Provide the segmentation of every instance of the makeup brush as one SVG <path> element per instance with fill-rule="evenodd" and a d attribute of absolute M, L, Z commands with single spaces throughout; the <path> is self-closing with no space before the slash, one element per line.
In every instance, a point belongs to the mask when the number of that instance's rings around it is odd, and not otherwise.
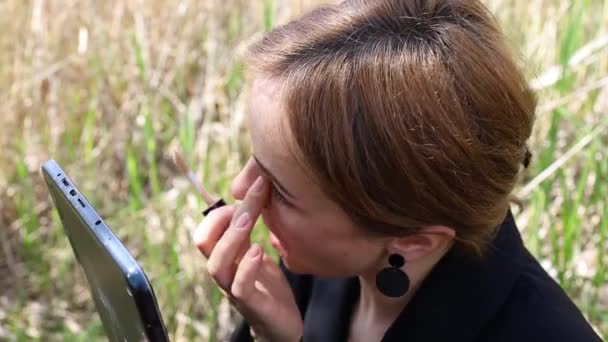
<path fill-rule="evenodd" d="M 202 185 L 198 180 L 194 174 L 189 168 L 181 154 L 176 150 L 175 150 L 173 154 L 173 161 L 176 166 L 186 177 L 209 206 L 207 209 L 203 211 L 203 215 L 207 215 L 211 211 L 226 204 L 224 200 L 220 198 L 216 200 L 208 193 L 204 189 Z"/>

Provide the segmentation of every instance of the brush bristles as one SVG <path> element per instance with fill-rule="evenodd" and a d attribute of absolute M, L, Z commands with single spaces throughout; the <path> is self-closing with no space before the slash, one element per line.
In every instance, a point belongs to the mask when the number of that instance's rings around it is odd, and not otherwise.
<path fill-rule="evenodd" d="M 173 154 L 173 159 L 174 163 L 181 172 L 187 175 L 190 171 L 186 163 L 181 155 L 178 151 L 174 151 Z"/>
<path fill-rule="evenodd" d="M 179 170 L 187 177 L 190 182 L 208 205 L 210 205 L 216 202 L 214 198 L 209 195 L 204 189 L 201 183 L 197 179 L 193 172 L 189 168 L 184 159 L 178 151 L 174 151 L 173 155 L 173 159 L 174 163 Z"/>

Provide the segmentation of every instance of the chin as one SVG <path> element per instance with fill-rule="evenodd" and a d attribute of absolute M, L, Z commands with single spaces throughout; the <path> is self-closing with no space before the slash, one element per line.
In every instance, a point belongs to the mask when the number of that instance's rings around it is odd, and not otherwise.
<path fill-rule="evenodd" d="M 283 257 L 282 255 L 282 260 L 285 267 L 291 272 L 301 274 L 308 274 L 312 273 L 308 269 L 304 268 L 296 262 L 292 262 L 292 260 L 287 256 Z"/>
<path fill-rule="evenodd" d="M 303 275 L 312 275 L 320 277 L 337 277 L 337 275 L 331 272 L 324 271 L 322 270 L 309 267 L 291 259 L 288 255 L 282 258 L 283 264 L 290 272 Z"/>

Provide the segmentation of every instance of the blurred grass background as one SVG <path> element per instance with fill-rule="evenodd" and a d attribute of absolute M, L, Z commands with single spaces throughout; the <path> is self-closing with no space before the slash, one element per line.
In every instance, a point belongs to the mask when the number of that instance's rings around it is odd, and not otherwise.
<path fill-rule="evenodd" d="M 179 148 L 211 192 L 230 198 L 228 184 L 248 157 L 250 149 L 244 118 L 242 55 L 247 45 L 268 30 L 322 2 L 317 0 L 202 0 L 109 0 L 105 1 L 47 0 L 0 0 L 0 131 L 0 340 L 100 340 L 104 334 L 82 275 L 74 259 L 39 172 L 40 165 L 49 158 L 58 160 L 91 202 L 138 259 L 152 281 L 172 340 L 221 340 L 232 327 L 235 314 L 206 277 L 203 259 L 191 245 L 190 234 L 200 220 L 203 206 L 171 163 L 170 153 Z M 485 0 L 521 57 L 521 62 L 540 98 L 534 135 L 530 143 L 534 156 L 516 191 L 523 202 L 513 210 L 530 249 L 573 298 L 600 334 L 608 338 L 608 245 L 608 165 L 606 158 L 608 143 L 608 0 L 529 0 Z M 264 229 L 257 228 L 255 240 L 265 241 Z"/>

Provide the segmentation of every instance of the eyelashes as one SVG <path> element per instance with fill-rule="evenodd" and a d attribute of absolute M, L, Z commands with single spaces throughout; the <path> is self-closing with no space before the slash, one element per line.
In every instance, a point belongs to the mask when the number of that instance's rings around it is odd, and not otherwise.
<path fill-rule="evenodd" d="M 274 200 L 279 204 L 283 205 L 287 205 L 289 204 L 286 199 L 277 189 L 274 184 L 271 184 L 271 195 L 273 199 Z"/>

